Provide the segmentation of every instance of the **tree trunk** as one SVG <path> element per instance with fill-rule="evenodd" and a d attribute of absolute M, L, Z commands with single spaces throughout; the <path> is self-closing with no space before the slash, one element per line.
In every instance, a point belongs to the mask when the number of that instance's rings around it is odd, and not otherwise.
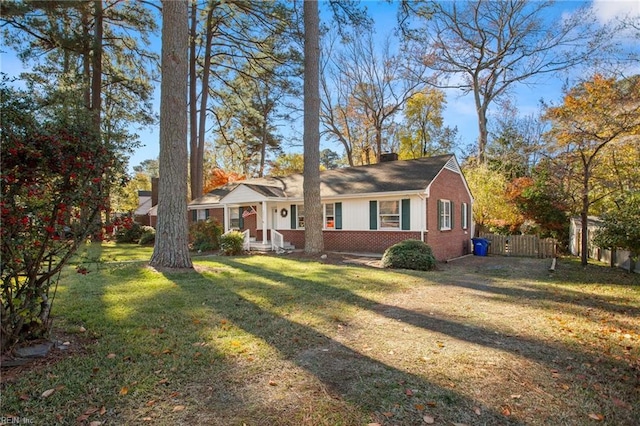
<path fill-rule="evenodd" d="M 305 1 L 303 6 L 304 26 L 304 159 L 304 180 L 303 184 L 305 213 L 305 252 L 309 254 L 318 253 L 324 250 L 322 228 L 322 207 L 320 195 L 320 152 L 319 147 L 320 137 L 319 128 L 320 124 L 319 59 L 320 54 L 319 41 L 319 18 L 318 1 Z"/>
<path fill-rule="evenodd" d="M 581 215 L 581 233 L 582 231 L 581 240 L 581 266 L 587 266 L 588 262 L 588 221 L 589 199 L 589 183 L 590 173 L 588 164 L 586 162 L 584 166 L 585 167 L 583 179 Z"/>
<path fill-rule="evenodd" d="M 376 149 L 376 163 L 380 163 L 381 159 L 382 149 L 382 125 L 378 123 L 375 127 Z"/>
<path fill-rule="evenodd" d="M 478 141 L 478 149 L 477 164 L 483 164 L 485 160 L 485 151 L 488 137 L 486 113 L 488 104 L 486 103 L 483 104 L 480 95 L 478 84 L 474 83 L 474 95 L 475 103 L 478 119 L 478 128 L 479 132 Z"/>
<path fill-rule="evenodd" d="M 189 49 L 189 97 L 188 101 L 189 109 L 189 169 L 191 200 L 198 198 L 202 194 L 198 194 L 196 172 L 198 167 L 196 154 L 198 145 L 197 108 L 197 84 L 196 61 L 197 63 L 196 50 L 197 18 L 198 10 L 197 1 L 191 0 L 190 32 Z"/>
<path fill-rule="evenodd" d="M 189 36 L 188 7 L 187 0 L 163 0 L 161 83 L 160 131 L 160 147 L 159 166 L 160 170 L 157 231 L 154 248 L 150 263 L 153 267 L 180 268 L 192 268 L 188 248 L 187 201 L 187 92 Z"/>
<path fill-rule="evenodd" d="M 99 136 L 101 127 L 101 111 L 102 77 L 102 64 L 103 20 L 103 15 L 102 0 L 94 1 L 95 7 L 95 24 L 92 54 L 92 69 L 91 92 L 91 103 L 92 121 L 95 133 Z"/>

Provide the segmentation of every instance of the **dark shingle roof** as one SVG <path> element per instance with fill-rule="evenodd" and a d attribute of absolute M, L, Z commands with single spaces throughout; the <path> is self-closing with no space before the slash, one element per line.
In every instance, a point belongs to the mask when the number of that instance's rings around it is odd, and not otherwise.
<path fill-rule="evenodd" d="M 437 175 L 454 156 L 451 154 L 421 158 L 413 160 L 399 160 L 368 165 L 328 170 L 320 172 L 321 188 L 321 197 L 330 197 L 344 195 L 391 192 L 424 191 Z M 209 204 L 216 203 L 239 185 L 244 185 L 267 197 L 278 197 L 303 198 L 303 174 L 294 174 L 283 177 L 270 177 L 236 182 L 217 189 L 190 203 L 191 204 Z"/>
<path fill-rule="evenodd" d="M 401 160 L 379 163 L 371 165 L 343 168 L 324 171 L 320 173 L 321 185 L 321 196 L 326 197 L 349 194 L 359 194 L 389 192 L 416 191 L 424 191 L 431 182 L 453 156 L 450 154 L 432 157 L 428 157 L 412 160 Z M 285 192 L 289 197 L 303 197 L 302 182 L 302 173 L 282 178 Z"/>

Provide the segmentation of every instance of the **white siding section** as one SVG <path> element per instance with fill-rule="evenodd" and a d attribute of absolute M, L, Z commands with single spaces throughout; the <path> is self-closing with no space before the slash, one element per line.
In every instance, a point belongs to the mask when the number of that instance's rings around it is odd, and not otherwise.
<path fill-rule="evenodd" d="M 369 230 L 369 199 L 357 199 L 353 200 L 342 200 L 342 230 Z"/>
<path fill-rule="evenodd" d="M 342 230 L 369 230 L 369 202 L 375 198 L 359 198 L 357 199 L 326 200 L 322 203 L 329 203 L 342 202 Z M 410 231 L 421 231 L 424 220 L 422 217 L 424 210 L 421 204 L 426 202 L 418 196 L 405 196 L 385 197 L 379 197 L 374 200 L 395 200 L 399 201 L 403 199 L 409 198 L 411 211 L 410 226 Z M 271 214 L 275 214 L 276 229 L 291 229 L 291 203 L 269 203 L 269 210 Z M 288 211 L 287 217 L 281 217 L 281 211 L 283 208 Z M 269 226 L 272 226 L 272 222 L 273 218 L 269 218 Z M 302 204 L 302 202 L 296 203 L 293 204 Z"/>
<path fill-rule="evenodd" d="M 229 204 L 240 204 L 245 203 L 250 204 L 265 200 L 264 196 L 243 185 L 240 185 L 220 200 L 220 203 Z"/>

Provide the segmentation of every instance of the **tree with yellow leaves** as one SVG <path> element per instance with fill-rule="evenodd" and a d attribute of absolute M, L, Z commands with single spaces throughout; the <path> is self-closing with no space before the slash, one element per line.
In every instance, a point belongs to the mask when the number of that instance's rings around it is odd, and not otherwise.
<path fill-rule="evenodd" d="M 546 108 L 545 117 L 552 123 L 552 128 L 547 134 L 556 152 L 556 158 L 565 164 L 571 179 L 577 184 L 582 225 L 581 260 L 583 265 L 587 265 L 587 220 L 590 208 L 595 203 L 618 192 L 619 188 L 612 187 L 606 188 L 595 181 L 595 177 L 602 172 L 604 153 L 609 147 L 626 145 L 637 146 L 640 142 L 640 76 L 621 80 L 595 75 L 592 79 L 574 87 L 567 91 L 562 105 Z"/>

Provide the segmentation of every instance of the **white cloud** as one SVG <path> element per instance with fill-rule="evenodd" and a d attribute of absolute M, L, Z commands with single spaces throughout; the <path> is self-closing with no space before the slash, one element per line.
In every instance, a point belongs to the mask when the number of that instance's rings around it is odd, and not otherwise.
<path fill-rule="evenodd" d="M 601 23 L 606 23 L 617 18 L 623 18 L 627 16 L 640 16 L 640 1 L 636 0 L 593 0 L 592 7 Z"/>

